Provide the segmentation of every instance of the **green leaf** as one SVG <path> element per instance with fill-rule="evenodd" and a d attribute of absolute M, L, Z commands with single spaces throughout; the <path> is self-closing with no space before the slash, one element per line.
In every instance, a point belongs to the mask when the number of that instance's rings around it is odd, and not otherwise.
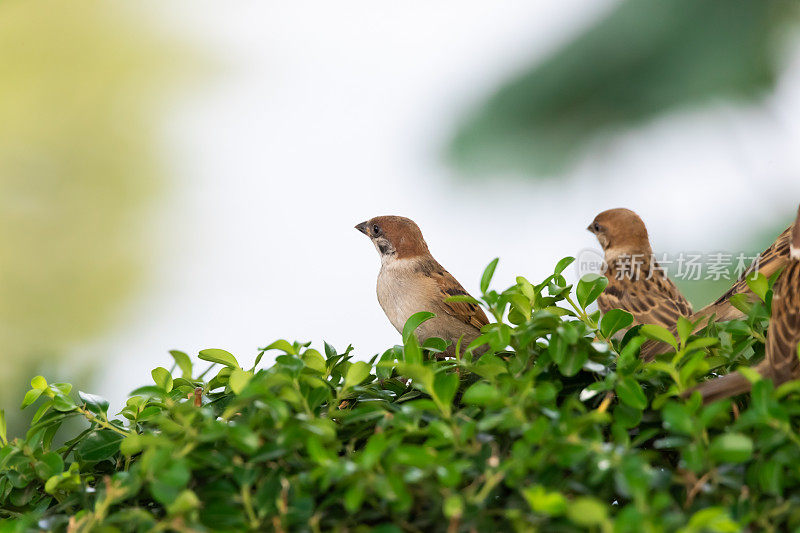
<path fill-rule="evenodd" d="M 190 478 L 190 472 L 186 466 L 184 461 L 180 460 L 170 462 L 166 469 L 160 472 L 156 478 L 151 480 L 149 488 L 155 499 L 161 503 L 168 506 L 174 503 L 178 498 L 180 493 Z"/>
<path fill-rule="evenodd" d="M 496 387 L 484 382 L 478 382 L 469 387 L 464 393 L 461 399 L 462 403 L 470 405 L 491 405 L 497 403 L 501 398 L 500 393 Z"/>
<path fill-rule="evenodd" d="M 616 385 L 616 392 L 622 402 L 637 410 L 644 410 L 648 404 L 646 396 L 639 383 L 631 377 L 624 377 L 619 380 Z"/>
<path fill-rule="evenodd" d="M 402 376 L 411 378 L 413 381 L 415 386 L 420 387 L 426 392 L 430 393 L 433 387 L 434 374 L 431 368 L 420 363 L 412 364 L 406 363 L 404 362 L 397 365 L 398 370 Z"/>
<path fill-rule="evenodd" d="M 105 416 L 109 407 L 109 402 L 100 396 L 79 391 L 79 397 L 89 410 L 98 415 Z"/>
<path fill-rule="evenodd" d="M 558 275 L 562 273 L 567 267 L 575 261 L 575 257 L 568 256 L 561 259 L 557 264 L 554 270 L 554 274 Z"/>
<path fill-rule="evenodd" d="M 173 380 L 171 375 L 169 371 L 165 368 L 161 367 L 157 367 L 151 371 L 151 375 L 156 385 L 167 393 L 171 392 L 173 385 Z"/>
<path fill-rule="evenodd" d="M 717 533 L 735 533 L 743 530 L 743 528 L 729 517 L 725 508 L 721 507 L 709 507 L 701 510 L 694 513 L 689 521 L 688 527 L 684 529 L 687 533 L 702 532 L 707 531 Z"/>
<path fill-rule="evenodd" d="M 371 369 L 371 365 L 362 361 L 358 361 L 352 364 L 351 364 L 347 371 L 345 379 L 344 390 L 355 386 L 359 384 L 369 376 Z"/>
<path fill-rule="evenodd" d="M 261 349 L 264 351 L 275 349 L 283 351 L 290 355 L 297 355 L 297 351 L 295 350 L 294 346 L 284 339 L 280 339 L 275 341 L 266 347 Z"/>
<path fill-rule="evenodd" d="M 407 342 L 411 334 L 415 332 L 418 327 L 423 323 L 437 316 L 433 313 L 425 311 L 421 311 L 411 315 L 404 325 L 402 337 L 405 344 Z"/>
<path fill-rule="evenodd" d="M 454 372 L 439 372 L 434 376 L 433 392 L 445 408 L 445 412 L 449 413 L 451 405 L 455 396 L 459 383 L 458 375 Z"/>
<path fill-rule="evenodd" d="M 59 454 L 55 452 L 49 452 L 44 454 L 43 454 L 34 467 L 37 475 L 43 482 L 53 476 L 62 473 L 64 469 L 64 464 L 63 460 Z"/>
<path fill-rule="evenodd" d="M 750 459 L 753 453 L 753 441 L 747 436 L 740 433 L 727 433 L 718 436 L 713 440 L 709 448 L 709 452 L 714 459 L 721 462 L 738 463 L 744 462 Z"/>
<path fill-rule="evenodd" d="M 603 316 L 600 322 L 600 331 L 606 338 L 610 338 L 617 332 L 630 326 L 633 321 L 633 316 L 629 313 L 623 310 L 617 309 L 613 309 L 603 315 Z"/>
<path fill-rule="evenodd" d="M 185 489 L 184 488 L 172 502 L 168 504 L 168 514 L 171 516 L 182 515 L 187 513 L 202 506 L 201 502 L 193 490 Z"/>
<path fill-rule="evenodd" d="M 48 385 L 46 379 L 40 375 L 35 377 L 31 381 L 31 387 L 35 389 L 44 390 L 48 389 Z"/>
<path fill-rule="evenodd" d="M 0 408 L 0 439 L 4 445 L 8 442 L 7 437 L 7 425 L 5 415 L 5 411 Z"/>
<path fill-rule="evenodd" d="M 41 395 L 43 391 L 42 389 L 34 388 L 27 391 L 21 405 L 21 410 L 28 406 L 34 403 Z"/>
<path fill-rule="evenodd" d="M 681 316 L 678 320 L 677 325 L 678 339 L 679 337 L 681 346 L 685 346 L 688 339 L 692 332 L 693 328 L 693 324 L 685 317 Z"/>
<path fill-rule="evenodd" d="M 131 392 L 132 395 L 151 397 L 164 398 L 166 394 L 163 388 L 153 385 L 146 385 L 138 388 Z M 225 370 L 230 370 L 226 368 Z"/>
<path fill-rule="evenodd" d="M 240 394 L 245 387 L 253 376 L 253 373 L 249 371 L 245 371 L 237 368 L 232 371 L 229 377 L 229 384 L 231 388 L 235 394 Z"/>
<path fill-rule="evenodd" d="M 169 352 L 172 357 L 182 373 L 182 377 L 188 379 L 192 379 L 193 366 L 191 360 L 187 354 L 181 351 L 175 350 L 170 350 Z"/>
<path fill-rule="evenodd" d="M 356 513 L 361 508 L 365 494 L 365 484 L 360 482 L 356 482 L 349 487 L 345 492 L 344 497 L 344 504 L 345 510 L 349 513 Z"/>
<path fill-rule="evenodd" d="M 766 301 L 766 295 L 769 288 L 769 283 L 766 277 L 760 272 L 748 275 L 746 279 L 746 282 L 751 291 L 759 297 L 762 301 Z"/>
<path fill-rule="evenodd" d="M 535 298 L 536 292 L 533 286 L 528 279 L 523 276 L 517 276 L 515 280 L 519 288 L 525 296 L 531 299 Z"/>
<path fill-rule="evenodd" d="M 161 407 L 154 405 L 149 405 L 140 411 L 136 417 L 136 422 L 143 422 L 151 419 L 161 413 Z"/>
<path fill-rule="evenodd" d="M 230 353 L 221 349 L 204 349 L 199 352 L 199 357 L 200 359 L 216 363 L 232 368 L 239 368 L 239 365 L 235 357 Z"/>
<path fill-rule="evenodd" d="M 304 367 L 303 361 L 299 358 L 292 355 L 279 355 L 276 359 L 276 363 L 286 368 L 293 376 L 297 376 L 301 372 Z"/>
<path fill-rule="evenodd" d="M 31 423 L 32 425 L 39 421 L 42 417 L 53 405 L 53 399 L 48 399 L 41 404 L 32 418 Z"/>
<path fill-rule="evenodd" d="M 66 395 L 70 394 L 72 389 L 72 385 L 68 383 L 54 383 L 50 385 L 50 389 L 57 393 L 60 393 Z"/>
<path fill-rule="evenodd" d="M 164 470 L 158 473 L 158 477 L 160 481 L 172 487 L 181 488 L 187 484 L 191 477 L 191 473 L 186 463 L 186 459 L 179 459 L 175 460 L 171 460 L 168 467 Z"/>
<path fill-rule="evenodd" d="M 124 438 L 120 443 L 120 452 L 127 457 L 134 455 L 142 451 L 144 440 L 139 434 L 131 434 Z"/>
<path fill-rule="evenodd" d="M 450 519 L 454 519 L 462 517 L 465 505 L 464 503 L 464 499 L 461 495 L 453 494 L 446 498 L 443 504 L 443 514 Z"/>
<path fill-rule="evenodd" d="M 91 462 L 104 460 L 110 458 L 119 451 L 120 443 L 124 436 L 111 430 L 102 429 L 94 432 L 76 446 L 76 451 L 84 461 L 89 461 Z"/>
<path fill-rule="evenodd" d="M 408 339 L 404 342 L 403 351 L 403 358 L 404 362 L 414 365 L 421 364 L 423 360 L 422 351 L 418 341 L 416 335 L 410 335 Z"/>
<path fill-rule="evenodd" d="M 77 406 L 70 396 L 65 395 L 57 392 L 53 399 L 53 408 L 58 411 L 64 412 L 68 412 L 73 410 L 77 408 Z"/>
<path fill-rule="evenodd" d="M 448 344 L 446 340 L 436 337 L 428 337 L 422 344 L 422 348 L 429 350 L 435 353 L 441 353 L 446 351 Z"/>
<path fill-rule="evenodd" d="M 369 439 L 360 456 L 360 462 L 363 468 L 368 469 L 373 467 L 381 458 L 389 443 L 384 432 L 373 434 Z"/>
<path fill-rule="evenodd" d="M 486 293 L 494 274 L 497 265 L 499 261 L 499 258 L 495 258 L 488 264 L 483 273 L 481 278 L 480 285 L 480 289 L 482 293 Z"/>
<path fill-rule="evenodd" d="M 308 349 L 303 354 L 301 358 L 305 365 L 307 367 L 322 374 L 326 373 L 326 362 L 320 352 L 314 349 Z"/>
<path fill-rule="evenodd" d="M 645 324 L 640 328 L 639 332 L 646 337 L 666 343 L 673 347 L 677 352 L 678 348 L 678 344 L 674 336 L 670 331 L 663 327 L 655 324 Z"/>
<path fill-rule="evenodd" d="M 576 294 L 580 307 L 584 309 L 596 300 L 606 287 L 608 283 L 608 279 L 603 276 L 592 274 L 585 274 L 578 283 L 576 289 Z"/>
<path fill-rule="evenodd" d="M 696 350 L 716 345 L 719 343 L 719 339 L 715 338 L 707 337 L 700 337 L 702 338 L 697 338 L 686 344 L 685 349 L 687 353 L 693 350 Z"/>
<path fill-rule="evenodd" d="M 693 418 L 687 407 L 683 405 L 672 401 L 665 404 L 662 410 L 663 425 L 668 430 L 689 435 L 693 434 L 694 430 L 694 425 Z"/>
<path fill-rule="evenodd" d="M 177 377 L 173 379 L 173 390 L 181 388 L 189 388 L 193 390 L 197 385 L 197 382 L 191 381 L 185 378 L 181 377 Z"/>
<path fill-rule="evenodd" d="M 545 514 L 551 516 L 559 516 L 564 514 L 567 509 L 567 499 L 559 492 L 553 491 L 549 491 L 544 487 L 537 485 L 522 490 L 523 495 L 534 512 Z"/>
<path fill-rule="evenodd" d="M 577 374 L 588 360 L 588 353 L 586 350 L 576 346 L 568 346 L 564 352 L 563 358 L 561 362 L 557 363 L 559 370 L 564 376 L 571 377 Z"/>
<path fill-rule="evenodd" d="M 585 527 L 598 526 L 603 524 L 607 519 L 607 507 L 602 503 L 594 498 L 588 497 L 578 497 L 567 506 L 567 515 L 574 524 Z"/>

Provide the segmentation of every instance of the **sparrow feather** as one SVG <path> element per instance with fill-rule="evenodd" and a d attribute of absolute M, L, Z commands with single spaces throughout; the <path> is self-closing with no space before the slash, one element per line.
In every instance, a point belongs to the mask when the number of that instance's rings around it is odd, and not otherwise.
<path fill-rule="evenodd" d="M 709 323 L 706 319 L 711 318 L 715 321 L 722 322 L 745 318 L 745 313 L 730 303 L 731 297 L 738 294 L 746 294 L 749 301 L 754 304 L 759 298 L 749 289 L 746 278 L 756 272 L 762 273 L 768 278 L 772 276 L 786 266 L 789 259 L 792 230 L 791 226 L 778 236 L 772 244 L 752 262 L 748 269 L 744 271 L 730 289 L 715 301 L 688 317 L 693 323 L 697 323 L 692 333 L 696 333 L 705 327 Z M 653 360 L 657 355 L 671 349 L 668 345 L 651 339 L 642 345 L 640 351 L 640 357 L 647 361 Z M 676 331 L 674 323 L 669 328 L 674 335 Z"/>
<path fill-rule="evenodd" d="M 772 263 L 788 263 L 773 287 L 772 311 L 767 335 L 764 360 L 755 367 L 756 371 L 764 377 L 773 380 L 776 386 L 791 380 L 800 379 L 800 360 L 798 356 L 798 344 L 800 344 L 800 258 L 789 252 L 790 244 L 794 253 L 794 241 L 800 242 L 800 209 L 797 220 L 788 234 L 784 232 L 779 239 L 785 238 L 786 246 L 777 243 L 771 247 L 776 249 Z M 728 375 L 713 379 L 697 386 L 685 394 L 691 394 L 695 389 L 700 392 L 706 404 L 718 400 L 746 392 L 750 390 L 750 384 L 738 371 Z M 782 249 L 786 255 L 782 257 L 778 251 Z"/>

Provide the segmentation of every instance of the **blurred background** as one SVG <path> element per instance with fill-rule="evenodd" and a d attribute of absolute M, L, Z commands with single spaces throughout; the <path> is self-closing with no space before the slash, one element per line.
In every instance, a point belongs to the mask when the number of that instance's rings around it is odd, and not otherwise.
<path fill-rule="evenodd" d="M 580 0 L 513 2 L 444 1 L 433 3 L 345 2 L 75 2 L 5 0 L 0 7 L 0 404 L 19 429 L 19 403 L 28 380 L 37 373 L 107 396 L 116 410 L 131 389 L 149 381 L 153 366 L 171 366 L 170 349 L 226 348 L 245 362 L 276 338 L 330 343 L 341 349 L 351 342 L 363 360 L 399 341 L 374 296 L 379 259 L 372 245 L 352 226 L 378 214 L 402 214 L 418 221 L 436 258 L 474 294 L 484 265 L 500 256 L 493 286 L 504 289 L 518 274 L 539 281 L 561 257 L 599 247 L 585 228 L 598 211 L 624 205 L 644 217 L 656 252 L 760 252 L 791 220 L 800 198 L 800 49 L 796 3 L 776 0 Z M 696 308 L 709 302 L 731 282 L 724 280 L 679 283 Z"/>

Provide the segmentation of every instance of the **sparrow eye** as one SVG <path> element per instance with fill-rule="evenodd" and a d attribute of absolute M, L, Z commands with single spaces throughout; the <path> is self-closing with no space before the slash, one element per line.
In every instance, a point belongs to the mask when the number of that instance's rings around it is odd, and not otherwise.
<path fill-rule="evenodd" d="M 381 233 L 380 228 L 377 224 L 373 224 L 372 229 L 372 231 L 374 235 L 378 235 Z"/>
<path fill-rule="evenodd" d="M 600 226 L 596 221 L 593 225 L 593 227 L 594 231 L 599 232 L 600 230 Z"/>

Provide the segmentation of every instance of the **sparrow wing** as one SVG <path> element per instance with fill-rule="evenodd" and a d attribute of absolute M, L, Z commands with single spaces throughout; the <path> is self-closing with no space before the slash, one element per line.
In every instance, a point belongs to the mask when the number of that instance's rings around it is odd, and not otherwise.
<path fill-rule="evenodd" d="M 772 303 L 772 315 L 767 336 L 765 361 L 759 366 L 764 368 L 764 374 L 772 378 L 777 384 L 800 378 L 800 361 L 797 349 L 800 338 L 800 261 L 792 261 L 777 282 Z"/>
<path fill-rule="evenodd" d="M 489 322 L 483 310 L 478 306 L 470 302 L 464 302 L 444 301 L 448 298 L 452 296 L 464 295 L 469 296 L 467 292 L 450 273 L 442 269 L 430 274 L 436 283 L 442 302 L 443 310 L 448 314 L 467 324 L 472 326 L 479 330 Z"/>
<path fill-rule="evenodd" d="M 654 269 L 652 274 L 649 278 L 642 272 L 643 279 L 629 279 L 623 276 L 621 280 L 614 276 L 609 279 L 609 283 L 605 290 L 598 299 L 598 304 L 603 312 L 615 308 L 625 310 L 632 314 L 636 324 L 656 324 L 669 328 L 674 328 L 680 316 L 689 316 L 692 312 L 691 305 L 682 294 L 675 284 L 659 269 Z"/>
<path fill-rule="evenodd" d="M 739 278 L 730 289 L 714 302 L 706 306 L 695 314 L 694 319 L 716 315 L 716 321 L 726 321 L 743 318 L 744 314 L 730 303 L 730 298 L 736 294 L 749 293 L 749 288 L 746 281 L 747 276 L 751 274 L 756 270 L 769 278 L 786 265 L 788 261 L 792 226 L 779 235 L 772 245 L 757 257 L 750 266 Z M 751 299 L 756 297 L 750 292 Z"/>
<path fill-rule="evenodd" d="M 757 270 L 769 278 L 786 265 L 788 261 L 791 236 L 791 225 L 762 253 L 727 291 L 715 301 L 693 314 L 689 320 L 698 323 L 693 332 L 695 333 L 708 325 L 706 318 L 714 316 L 714 320 L 721 322 L 744 318 L 744 313 L 731 304 L 730 298 L 737 294 L 747 294 L 750 301 L 754 301 L 758 298 L 750 291 L 746 281 L 747 276 Z M 655 341 L 648 341 L 642 345 L 639 356 L 645 360 L 651 360 L 658 354 L 668 351 L 668 347 L 662 343 Z"/>
<path fill-rule="evenodd" d="M 800 360 L 798 356 L 797 347 L 800 342 L 800 262 L 793 260 L 776 283 L 774 297 L 772 303 L 772 315 L 767 336 L 765 359 L 754 368 L 766 378 L 772 379 L 776 385 L 795 379 L 800 379 Z M 695 390 L 700 391 L 705 404 L 750 391 L 750 382 L 738 372 L 733 373 L 707 381 L 688 391 L 683 396 L 688 396 Z"/>
<path fill-rule="evenodd" d="M 706 318 L 713 316 L 715 321 L 721 322 L 744 318 L 744 313 L 731 304 L 730 298 L 737 294 L 747 294 L 750 301 L 754 301 L 758 298 L 750 291 L 746 281 L 747 276 L 757 270 L 769 278 L 786 265 L 788 261 L 791 236 L 791 226 L 777 237 L 773 244 L 757 257 L 750 266 L 739 278 L 732 287 L 715 301 L 693 314 L 690 320 L 698 323 L 693 332 L 695 333 L 708 325 Z M 648 341 L 641 346 L 640 357 L 646 360 L 651 360 L 659 353 L 667 351 L 666 345 L 653 341 Z"/>

